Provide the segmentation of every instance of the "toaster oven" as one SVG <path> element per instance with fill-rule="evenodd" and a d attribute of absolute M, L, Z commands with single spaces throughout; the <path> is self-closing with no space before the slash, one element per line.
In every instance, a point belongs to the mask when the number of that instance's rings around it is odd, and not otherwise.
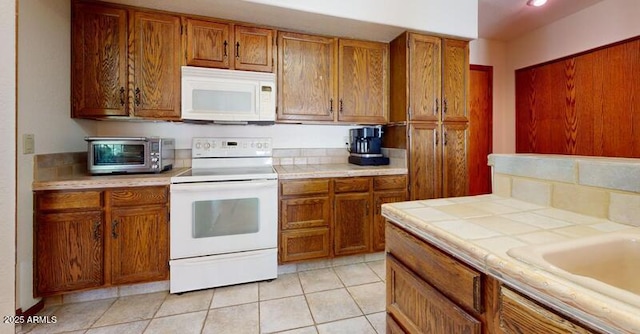
<path fill-rule="evenodd" d="M 87 167 L 90 174 L 116 174 L 139 173 L 157 173 L 172 169 L 175 157 L 175 141 L 171 138 L 147 137 L 87 137 L 84 139 L 88 142 L 87 161 Z"/>

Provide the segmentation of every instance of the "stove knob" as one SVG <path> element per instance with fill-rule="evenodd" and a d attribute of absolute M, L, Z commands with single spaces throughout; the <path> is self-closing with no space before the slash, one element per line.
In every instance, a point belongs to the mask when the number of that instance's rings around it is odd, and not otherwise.
<path fill-rule="evenodd" d="M 264 143 L 264 147 L 266 150 L 269 146 L 269 143 L 267 142 Z"/>
<path fill-rule="evenodd" d="M 258 148 L 262 148 L 262 143 L 259 143 L 257 144 Z"/>
<path fill-rule="evenodd" d="M 201 149 L 202 147 L 202 143 L 200 142 L 196 142 L 195 146 L 197 150 L 198 149 Z"/>
<path fill-rule="evenodd" d="M 207 142 L 204 144 L 204 148 L 208 150 L 209 148 L 210 150 L 211 144 L 208 142 Z"/>

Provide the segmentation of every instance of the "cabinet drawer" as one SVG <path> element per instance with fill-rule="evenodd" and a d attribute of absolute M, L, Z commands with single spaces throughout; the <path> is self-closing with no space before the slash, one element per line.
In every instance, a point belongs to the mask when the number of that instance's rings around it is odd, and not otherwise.
<path fill-rule="evenodd" d="M 504 333 L 542 333 L 559 334 L 576 333 L 580 334 L 589 333 L 597 333 L 588 330 L 574 323 L 539 305 L 535 302 L 511 290 L 501 287 L 501 299 L 502 303 L 500 313 L 500 326 Z"/>
<path fill-rule="evenodd" d="M 100 210 L 102 206 L 102 191 L 67 191 L 63 192 L 36 192 L 36 208 L 39 210 L 63 210 L 72 209 L 95 210 Z"/>
<path fill-rule="evenodd" d="M 361 177 L 349 177 L 347 178 L 343 178 L 335 179 L 334 184 L 334 193 L 353 192 L 368 192 L 371 188 L 371 178 Z"/>
<path fill-rule="evenodd" d="M 280 249 L 280 254 L 281 262 L 287 262 L 328 257 L 330 253 L 329 242 L 329 229 L 325 227 L 321 228 L 306 229 L 287 231 L 281 232 Z"/>
<path fill-rule="evenodd" d="M 373 182 L 375 191 L 384 190 L 402 190 L 407 188 L 407 179 L 406 175 L 392 175 L 388 176 L 378 176 L 374 178 Z"/>
<path fill-rule="evenodd" d="M 325 194 L 329 193 L 329 179 L 314 179 L 312 180 L 307 180 L 285 181 L 281 182 L 281 196 L 298 195 Z"/>
<path fill-rule="evenodd" d="M 281 220 L 281 230 L 304 228 L 324 226 L 328 226 L 331 215 L 331 203 L 329 197 L 309 197 L 305 198 L 297 198 L 281 200 L 280 214 Z"/>
<path fill-rule="evenodd" d="M 167 187 L 161 186 L 163 187 L 136 187 L 113 190 L 109 191 L 110 195 L 111 205 L 115 206 L 150 205 L 151 204 L 166 204 L 168 201 L 168 196 Z"/>
<path fill-rule="evenodd" d="M 445 295 L 466 309 L 478 313 L 482 313 L 482 282 L 480 273 L 434 247 L 416 238 L 390 223 L 386 223 L 386 238 L 387 252 L 402 260 L 405 265 L 429 284 L 436 287 Z"/>
<path fill-rule="evenodd" d="M 409 333 L 462 333 L 479 334 L 481 330 L 481 323 L 418 276 L 398 261 L 394 256 L 388 255 L 386 259 L 387 271 L 387 310 Z"/>

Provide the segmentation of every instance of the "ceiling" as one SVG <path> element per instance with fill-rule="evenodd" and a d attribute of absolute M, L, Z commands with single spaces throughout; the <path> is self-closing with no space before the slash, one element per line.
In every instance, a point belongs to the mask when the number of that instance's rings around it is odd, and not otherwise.
<path fill-rule="evenodd" d="M 547 4 L 541 7 L 531 7 L 526 5 L 527 0 L 479 0 L 478 15 L 478 34 L 480 38 L 507 41 L 515 38 L 523 34 L 531 31 L 577 12 L 603 0 L 548 0 Z"/>
<path fill-rule="evenodd" d="M 406 29 L 379 24 L 345 19 L 244 1 L 232 0 L 200 0 L 178 1 L 154 0 L 105 0 L 105 1 L 190 14 L 194 14 L 266 25 L 299 31 L 360 39 L 368 39 L 388 42 Z M 531 7 L 526 5 L 526 0 L 478 0 L 478 32 L 479 38 L 508 41 L 530 31 L 572 14 L 603 0 L 551 0 L 543 7 Z"/>

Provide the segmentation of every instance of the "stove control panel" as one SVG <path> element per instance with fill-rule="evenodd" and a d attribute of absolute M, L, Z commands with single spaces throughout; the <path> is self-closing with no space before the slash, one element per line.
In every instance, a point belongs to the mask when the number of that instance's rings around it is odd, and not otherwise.
<path fill-rule="evenodd" d="M 192 139 L 192 158 L 209 157 L 272 157 L 272 142 L 271 138 L 262 137 L 258 138 L 231 138 L 209 137 L 197 137 Z"/>

